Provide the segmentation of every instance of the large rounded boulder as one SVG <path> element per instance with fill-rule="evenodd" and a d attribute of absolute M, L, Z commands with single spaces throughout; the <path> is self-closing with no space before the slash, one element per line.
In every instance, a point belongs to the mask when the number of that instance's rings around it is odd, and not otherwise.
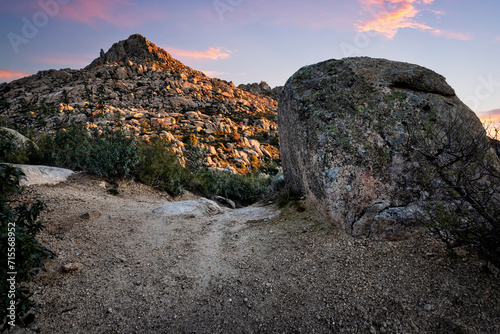
<path fill-rule="evenodd" d="M 352 235 L 372 237 L 376 239 L 398 239 L 407 237 L 423 215 L 423 204 L 436 199 L 444 200 L 448 191 L 438 190 L 446 187 L 447 176 L 443 174 L 445 181 L 434 179 L 438 173 L 426 172 L 422 159 L 427 158 L 432 165 L 432 159 L 438 159 L 447 168 L 446 162 L 453 159 L 448 153 L 440 156 L 439 145 L 450 147 L 463 140 L 463 133 L 485 138 L 484 130 L 477 116 L 457 98 L 454 91 L 446 82 L 444 77 L 428 69 L 412 64 L 365 57 L 330 60 L 302 68 L 289 79 L 281 92 L 278 110 L 279 131 L 282 162 L 285 181 L 289 186 L 306 194 L 331 221 Z"/>

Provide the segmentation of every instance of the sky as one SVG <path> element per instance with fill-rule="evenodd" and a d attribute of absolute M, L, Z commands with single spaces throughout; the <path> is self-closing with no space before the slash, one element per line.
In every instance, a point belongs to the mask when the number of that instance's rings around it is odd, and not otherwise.
<path fill-rule="evenodd" d="M 265 81 L 272 86 L 283 85 L 289 77 L 301 67 L 329 59 L 340 59 L 345 57 L 366 56 L 414 63 L 431 69 L 443 75 L 455 90 L 459 98 L 483 118 L 500 121 L 500 25 L 498 19 L 500 12 L 500 0 L 238 0 L 200 0 L 180 1 L 156 0 L 0 0 L 0 82 L 8 82 L 46 69 L 83 68 L 99 55 L 100 49 L 107 51 L 113 44 L 138 32 L 185 64 L 210 76 L 232 81 L 236 84 Z"/>

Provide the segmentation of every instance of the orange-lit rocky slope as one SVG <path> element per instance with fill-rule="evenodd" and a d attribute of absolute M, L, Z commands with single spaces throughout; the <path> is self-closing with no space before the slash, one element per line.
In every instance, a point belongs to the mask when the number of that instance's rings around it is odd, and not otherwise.
<path fill-rule="evenodd" d="M 205 166 L 214 168 L 245 172 L 264 164 L 279 160 L 278 140 L 276 119 L 277 101 L 274 96 L 257 94 L 235 87 L 233 83 L 207 76 L 186 66 L 140 35 L 132 35 L 128 39 L 114 44 L 106 53 L 101 50 L 100 56 L 84 69 L 76 70 L 69 69 L 42 71 L 32 76 L 9 83 L 0 85 L 0 116 L 6 126 L 22 130 L 35 129 L 49 132 L 73 123 L 86 123 L 88 127 L 123 127 L 127 134 L 146 140 L 153 136 L 162 136 L 172 141 L 175 152 L 183 159 L 186 139 L 194 133 L 199 146 L 205 151 Z"/>

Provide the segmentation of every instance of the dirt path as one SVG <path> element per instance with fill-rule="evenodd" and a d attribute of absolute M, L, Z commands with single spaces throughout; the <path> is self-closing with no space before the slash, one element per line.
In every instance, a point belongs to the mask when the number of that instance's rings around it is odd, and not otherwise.
<path fill-rule="evenodd" d="M 384 243 L 350 238 L 333 228 L 305 204 L 286 209 L 279 216 L 274 206 L 254 207 L 236 210 L 225 209 L 200 216 L 188 213 L 172 217 L 153 213 L 154 209 L 168 203 L 167 197 L 144 186 L 132 183 L 120 183 L 118 197 L 99 187 L 100 180 L 77 174 L 67 182 L 53 186 L 32 187 L 27 197 L 41 197 L 48 204 L 47 229 L 39 239 L 59 255 L 50 261 L 31 285 L 40 306 L 36 311 L 36 321 L 29 329 L 14 331 L 23 333 L 358 333 L 500 333 L 500 282 L 492 273 L 481 273 L 481 263 L 454 262 L 445 255 L 438 243 L 424 236 L 409 241 Z M 103 215 L 93 220 L 79 219 L 79 212 L 97 208 Z M 78 261 L 80 270 L 63 274 L 61 265 Z M 195 199 L 186 195 L 185 200 Z"/>

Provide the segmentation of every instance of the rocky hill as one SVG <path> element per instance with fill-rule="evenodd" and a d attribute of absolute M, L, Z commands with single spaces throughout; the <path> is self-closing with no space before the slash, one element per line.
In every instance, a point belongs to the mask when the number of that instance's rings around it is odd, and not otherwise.
<path fill-rule="evenodd" d="M 231 82 L 209 77 L 199 71 L 194 70 L 174 59 L 169 54 L 140 35 L 132 35 L 128 39 L 114 44 L 107 53 L 101 50 L 100 56 L 84 69 L 78 70 L 68 69 L 41 71 L 35 75 L 0 85 L 0 118 L 4 125 L 26 132 L 38 131 L 49 132 L 62 128 L 72 123 L 86 123 L 88 128 L 103 127 L 122 127 L 127 134 L 147 141 L 152 136 L 163 136 L 173 143 L 174 151 L 184 160 L 186 138 L 194 135 L 198 144 L 205 153 L 205 163 L 206 167 L 242 172 L 261 165 L 280 160 L 276 120 L 277 100 L 271 95 L 264 96 L 237 87 Z"/>

